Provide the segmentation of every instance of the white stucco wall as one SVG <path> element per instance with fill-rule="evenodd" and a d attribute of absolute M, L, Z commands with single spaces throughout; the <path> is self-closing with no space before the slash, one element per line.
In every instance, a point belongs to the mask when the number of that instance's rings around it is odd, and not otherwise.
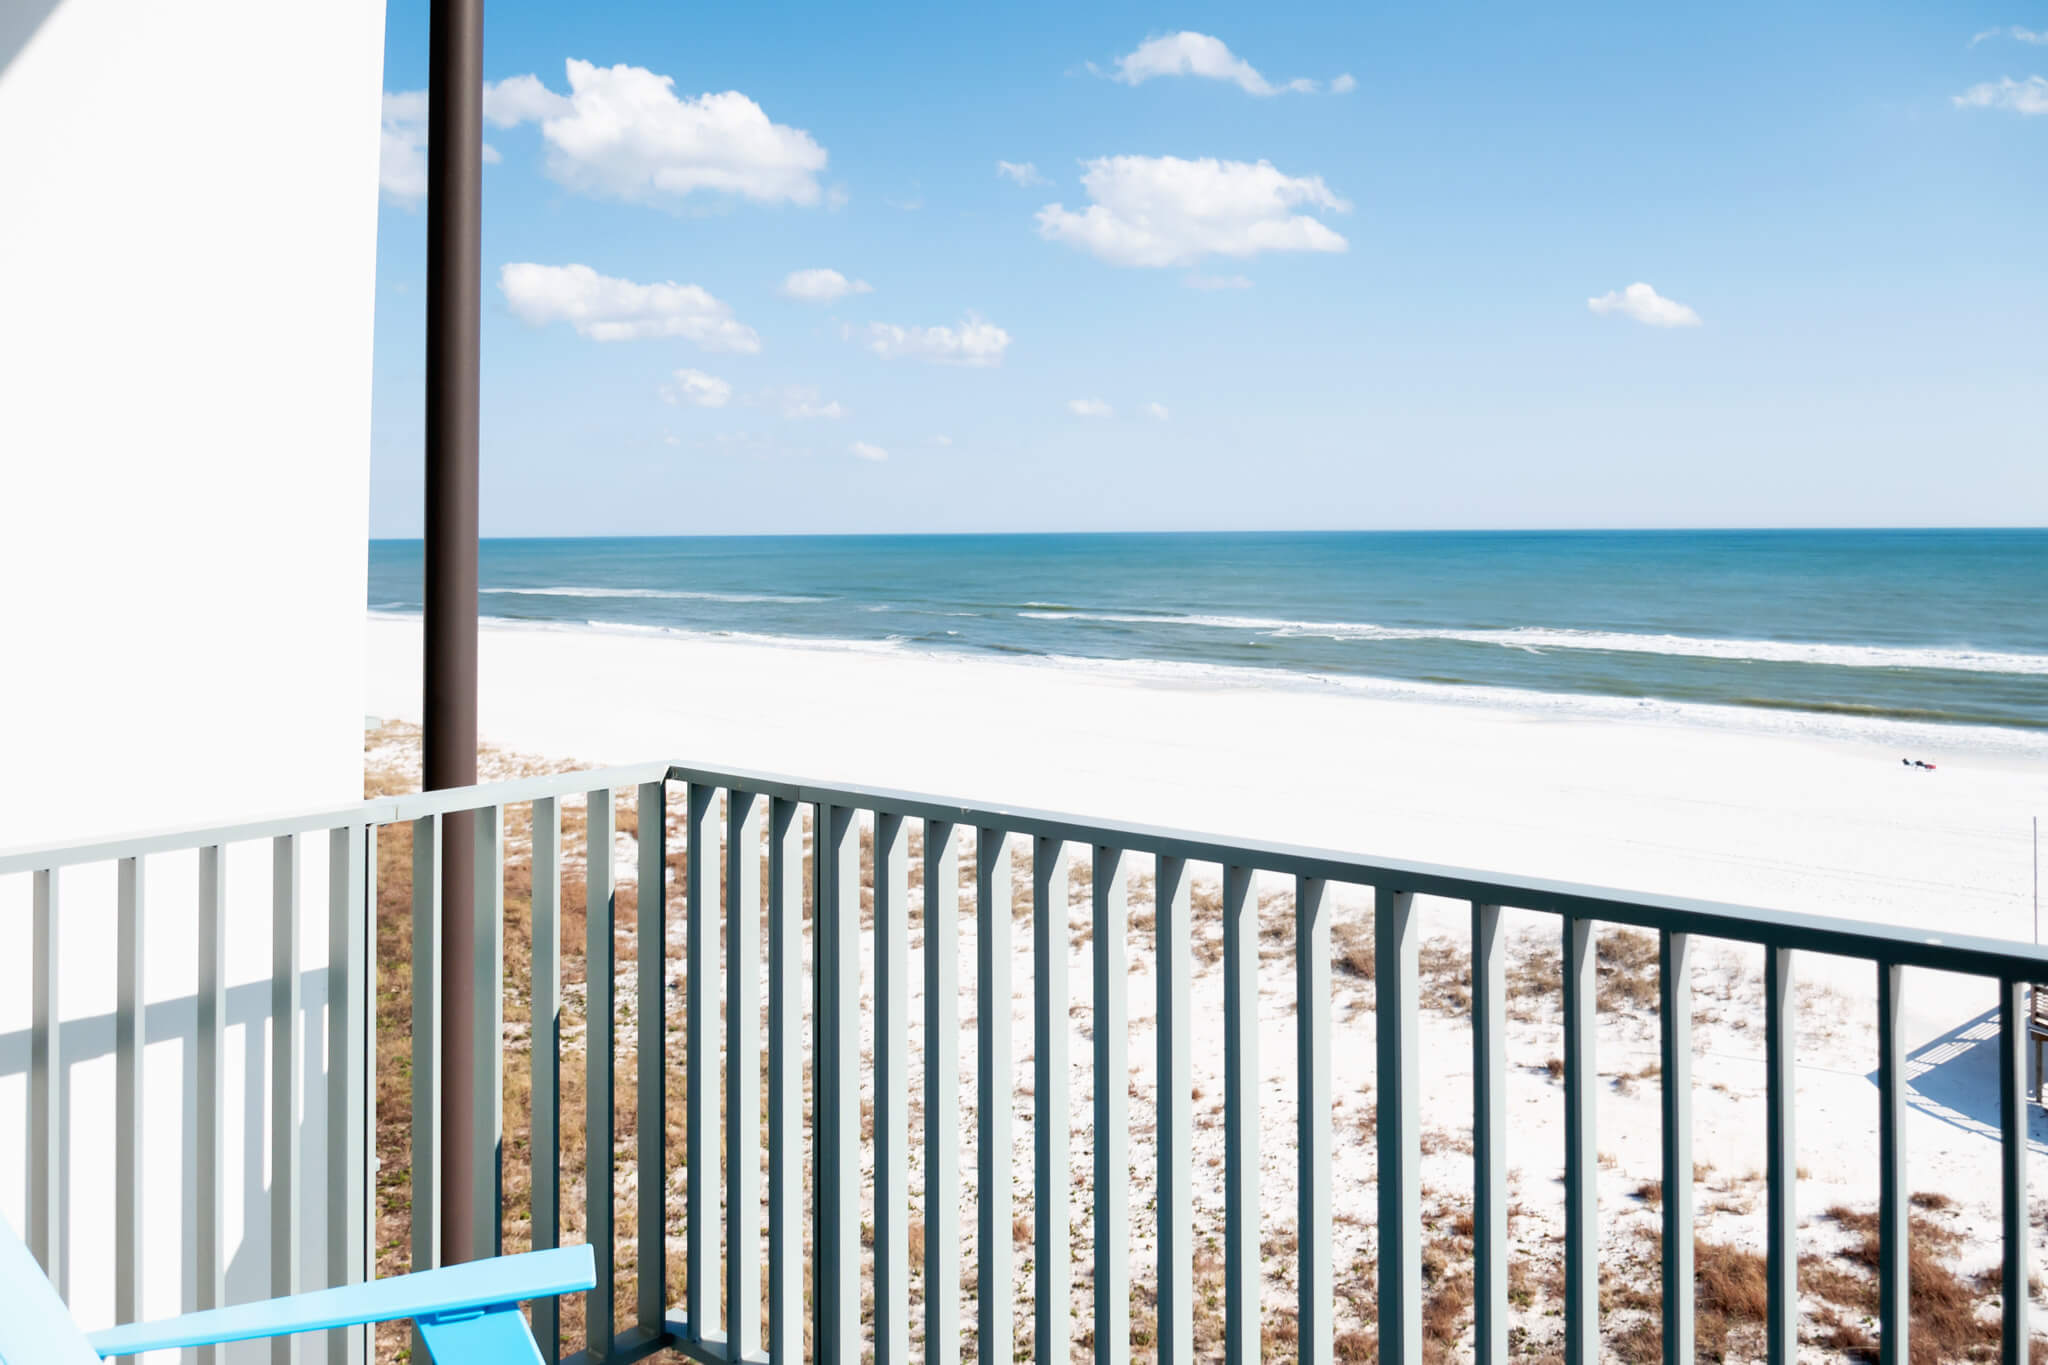
<path fill-rule="evenodd" d="M 0 848 L 345 801 L 358 796 L 378 149 L 384 14 L 383 0 L 12 0 L 0 6 L 0 659 Z M 194 858 L 151 859 L 144 939 L 148 973 L 144 1314 L 174 1313 L 190 1304 Z M 112 1320 L 112 873 L 96 868 L 64 879 L 69 1297 L 88 1327 Z M 261 1296 L 267 1271 L 267 1164 L 262 1132 L 270 943 L 268 849 L 230 853 L 229 1188 L 233 1296 Z M 25 880 L 0 878 L 0 1213 L 20 1228 L 24 1217 L 29 916 Z M 324 839 L 304 849 L 307 1124 L 321 1125 L 325 937 Z M 307 1209 L 307 1276 L 323 1272 L 317 1209 Z M 315 1151 L 304 1177 L 311 1192 L 325 1179 Z"/>

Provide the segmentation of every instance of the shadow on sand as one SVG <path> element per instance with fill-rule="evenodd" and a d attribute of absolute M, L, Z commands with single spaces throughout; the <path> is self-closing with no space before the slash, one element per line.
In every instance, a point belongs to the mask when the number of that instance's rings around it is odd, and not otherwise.
<path fill-rule="evenodd" d="M 2000 1140 L 2000 1105 L 1998 1075 L 1999 1031 L 1998 1012 L 1994 1006 L 1908 1053 L 1906 1064 L 1907 1101 L 1916 1111 L 1995 1142 Z M 2048 1115 L 2040 1106 L 2029 1104 L 2029 1146 L 2048 1151 Z M 1873 1089 L 1879 1082 L 1875 1068 L 1867 1074 Z"/>

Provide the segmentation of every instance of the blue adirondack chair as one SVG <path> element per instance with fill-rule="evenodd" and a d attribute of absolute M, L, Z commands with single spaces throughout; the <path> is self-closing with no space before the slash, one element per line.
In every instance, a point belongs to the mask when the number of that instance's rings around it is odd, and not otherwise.
<path fill-rule="evenodd" d="M 109 1329 L 89 1336 L 81 1332 L 35 1260 L 5 1220 L 0 1217 L 0 1365 L 98 1365 L 102 1359 L 158 1350 L 281 1336 L 400 1319 L 413 1319 L 436 1365 L 541 1365 L 542 1358 L 519 1306 L 522 1302 L 592 1288 L 596 1279 L 591 1247 L 577 1246 L 501 1257 L 345 1287 Z"/>

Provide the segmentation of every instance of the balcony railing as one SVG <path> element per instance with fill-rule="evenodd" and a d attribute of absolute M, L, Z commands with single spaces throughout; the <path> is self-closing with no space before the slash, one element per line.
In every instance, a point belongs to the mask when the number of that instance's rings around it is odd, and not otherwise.
<path fill-rule="evenodd" d="M 1196 866 L 1220 869 L 1223 933 L 1225 1358 L 1238 1365 L 1260 1354 L 1257 874 L 1292 880 L 1295 931 L 1299 1353 L 1314 1365 L 1333 1361 L 1331 890 L 1370 888 L 1375 949 L 1379 1359 L 1422 1361 L 1418 895 L 1470 904 L 1476 1359 L 1504 1365 L 1509 1327 L 1504 908 L 1554 915 L 1563 952 L 1565 1359 L 1589 1365 L 1599 1357 L 1595 932 L 1603 924 L 1653 930 L 1660 942 L 1663 1359 L 1692 1359 L 1694 1318 L 1690 964 L 1695 939 L 1731 940 L 1765 952 L 1768 1360 L 1796 1359 L 1798 1315 L 1792 954 L 1807 951 L 1869 962 L 1879 1003 L 1879 1321 L 1884 1362 L 1908 1361 L 1908 1227 L 1901 971 L 1912 966 L 1997 982 L 2002 1182 L 2002 1359 L 2027 1360 L 2026 983 L 2048 978 L 2048 952 L 2026 945 L 1545 881 L 664 761 L 370 802 L 293 817 L 0 855 L 0 872 L 33 878 L 34 1030 L 29 1095 L 29 1243 L 48 1266 L 57 1264 L 59 1181 L 60 886 L 67 869 L 98 862 L 118 866 L 116 1313 L 133 1316 L 143 1276 L 139 1113 L 143 984 L 146 866 L 152 855 L 198 849 L 198 1306 L 220 1302 L 227 1251 L 222 1206 L 222 848 L 249 840 L 273 845 L 273 1095 L 300 1088 L 297 862 L 301 841 L 325 836 L 330 850 L 328 1108 L 346 1120 L 301 1133 L 292 1104 L 271 1101 L 273 1290 L 298 1290 L 299 1172 L 308 1143 L 326 1144 L 328 1260 L 350 1281 L 371 1271 L 374 847 L 380 828 L 409 822 L 412 836 L 411 1253 L 416 1268 L 438 1263 L 441 1207 L 439 865 L 445 817 L 476 813 L 479 1038 L 503 1036 L 505 809 L 530 802 L 532 893 L 532 1245 L 557 1243 L 565 1197 L 577 1199 L 600 1266 L 580 1341 L 564 1342 L 555 1304 L 534 1307 L 547 1358 L 625 1362 L 664 1348 L 710 1363 L 798 1357 L 808 1324 L 820 1361 L 910 1360 L 911 974 L 923 974 L 923 1284 L 924 1359 L 957 1362 L 963 1353 L 959 1055 L 962 998 L 976 1003 L 975 1354 L 986 1362 L 1012 1358 L 1012 851 L 1029 858 L 1034 1031 L 1032 1206 L 1035 1359 L 1063 1362 L 1072 1346 L 1067 930 L 1070 850 L 1090 859 L 1093 931 L 1093 1358 L 1118 1363 L 1131 1357 L 1126 884 L 1138 860 L 1149 860 L 1156 906 L 1158 1359 L 1190 1359 L 1194 1338 L 1190 887 Z M 641 1174 L 684 1166 L 685 1303 L 669 1303 L 667 1180 L 638 1178 L 633 1325 L 616 1329 L 614 795 L 630 789 L 638 801 L 637 1125 L 627 1147 Z M 587 911 L 586 1175 L 580 1192 L 561 1184 L 563 800 L 586 797 L 583 873 Z M 678 783 L 683 835 L 685 1151 L 669 1149 L 667 975 L 670 899 L 667 803 Z M 502 1050 L 486 1047 L 475 1095 L 477 1244 L 497 1245 L 502 1225 Z M 872 835 L 873 1280 L 862 1279 L 862 831 Z M 975 851 L 976 969 L 971 998 L 957 978 L 960 858 Z M 923 961 L 910 957 L 911 830 L 922 832 Z M 332 1361 L 363 1359 L 361 1334 L 333 1333 Z M 762 1057 L 766 1056 L 766 1219 L 761 1210 Z"/>

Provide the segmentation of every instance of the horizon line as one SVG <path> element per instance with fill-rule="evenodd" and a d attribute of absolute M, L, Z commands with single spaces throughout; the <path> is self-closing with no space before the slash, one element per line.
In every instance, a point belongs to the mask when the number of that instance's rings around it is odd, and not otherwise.
<path fill-rule="evenodd" d="M 2007 524 L 1907 525 L 1757 525 L 1529 527 L 1331 527 L 1013 530 L 733 531 L 508 533 L 480 534 L 479 541 L 558 540 L 788 539 L 907 539 L 1063 537 L 1358 535 L 1590 535 L 1931 533 L 2048 531 L 2048 524 L 2015 523 Z M 423 543 L 424 535 L 372 535 L 367 536 L 368 543 Z"/>

